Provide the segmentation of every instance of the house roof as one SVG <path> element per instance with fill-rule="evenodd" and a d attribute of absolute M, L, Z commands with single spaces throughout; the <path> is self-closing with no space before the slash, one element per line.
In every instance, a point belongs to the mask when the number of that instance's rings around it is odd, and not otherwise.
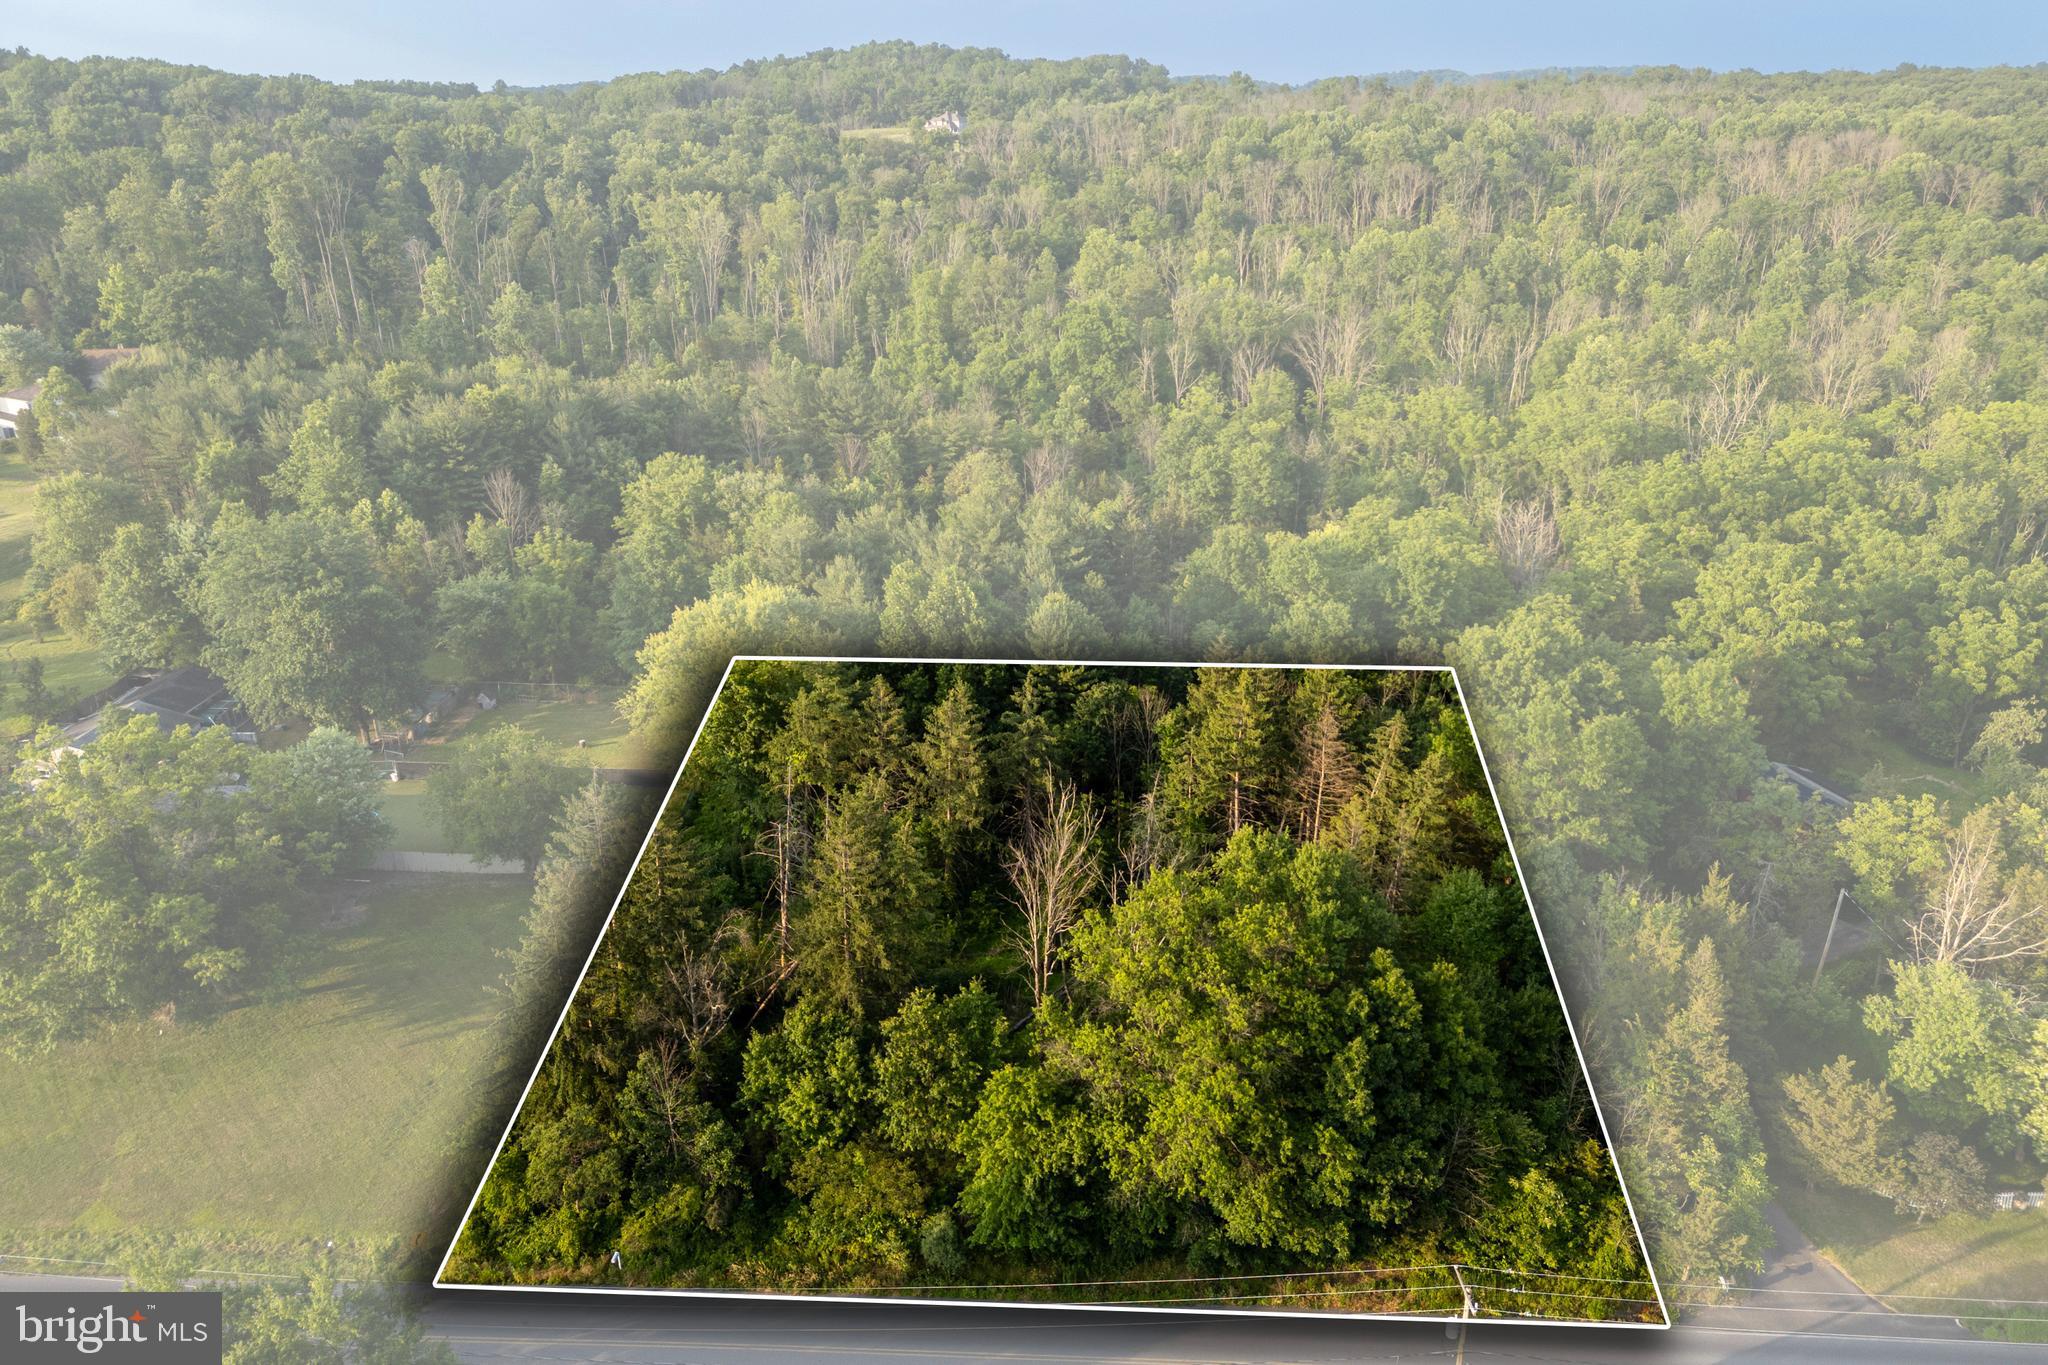
<path fill-rule="evenodd" d="M 222 680 L 204 668 L 184 667 L 160 674 L 118 695 L 108 705 L 153 717 L 166 732 L 182 725 L 197 731 L 220 721 L 237 705 Z M 63 732 L 72 747 L 82 748 L 97 738 L 101 727 L 98 714 L 65 726 Z"/>
<path fill-rule="evenodd" d="M 85 368 L 88 387 L 97 387 L 108 369 L 118 362 L 139 355 L 139 347 L 87 348 L 78 352 Z M 0 393 L 0 402 L 13 400 L 25 406 L 33 403 L 42 388 L 42 381 L 38 381 Z"/>
<path fill-rule="evenodd" d="M 209 671 L 192 665 L 160 674 L 118 696 L 113 704 L 125 706 L 148 706 L 155 709 L 198 714 L 211 703 L 228 699 L 226 683 Z"/>

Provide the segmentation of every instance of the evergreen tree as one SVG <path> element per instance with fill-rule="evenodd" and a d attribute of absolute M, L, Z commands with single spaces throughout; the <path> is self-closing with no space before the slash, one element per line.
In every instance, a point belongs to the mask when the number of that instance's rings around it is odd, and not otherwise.
<path fill-rule="evenodd" d="M 1224 840 L 1264 816 L 1279 765 L 1275 675 L 1259 669 L 1217 670 L 1199 673 L 1172 731 L 1178 768 L 1173 787 L 1181 821 L 1193 827 L 1212 826 Z"/>
<path fill-rule="evenodd" d="M 56 711 L 55 701 L 44 680 L 45 668 L 40 655 L 30 657 L 22 666 L 20 676 L 21 706 L 32 722 L 39 724 L 52 720 Z"/>
<path fill-rule="evenodd" d="M 863 1015 L 882 976 L 893 969 L 884 922 L 891 912 L 886 861 L 891 848 L 887 785 L 872 775 L 829 798 L 822 809 L 820 834 L 809 862 L 803 912 L 793 925 L 794 976 L 804 997 L 857 1018 Z"/>
<path fill-rule="evenodd" d="M 980 845 L 989 810 L 989 777 L 978 713 L 971 690 L 963 679 L 956 679 L 926 716 L 924 736 L 914 749 L 919 800 L 944 861 L 946 879 L 950 885 L 957 862 Z"/>
<path fill-rule="evenodd" d="M 1899 1141 L 1895 1130 L 1896 1108 L 1879 1087 L 1854 1079 L 1852 1061 L 1844 1055 L 1813 1074 L 1787 1076 L 1781 1084 L 1786 1102 L 1781 1121 L 1809 1178 L 1889 1197 L 1901 1188 Z"/>

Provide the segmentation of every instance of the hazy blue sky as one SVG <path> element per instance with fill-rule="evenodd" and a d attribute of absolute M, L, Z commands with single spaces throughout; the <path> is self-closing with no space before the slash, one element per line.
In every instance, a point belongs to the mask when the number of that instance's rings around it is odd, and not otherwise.
<path fill-rule="evenodd" d="M 2048 61 L 2048 4 L 2041 0 L 1718 0 L 1309 0 L 1272 6 L 1160 0 L 886 0 L 755 3 L 637 0 L 326 0 L 13 0 L 0 24 L 0 42 L 55 55 L 146 55 L 261 73 L 299 71 L 330 78 L 387 77 L 550 83 L 653 69 L 721 67 L 737 61 L 889 38 L 999 47 L 1022 57 L 1122 52 L 1160 62 L 1180 75 L 1242 71 L 1267 80 L 1300 81 L 1327 75 L 1446 68 L 1477 72 L 1556 65 L 1666 64 L 1759 69 L 2014 64 Z"/>

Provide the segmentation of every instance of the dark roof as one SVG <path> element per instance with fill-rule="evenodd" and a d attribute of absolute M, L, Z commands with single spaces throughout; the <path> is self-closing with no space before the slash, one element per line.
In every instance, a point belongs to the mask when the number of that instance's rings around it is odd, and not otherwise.
<path fill-rule="evenodd" d="M 187 667 L 161 673 L 116 696 L 108 705 L 155 718 L 162 729 L 168 731 L 184 725 L 195 731 L 224 721 L 239 707 L 220 678 L 203 668 Z M 97 739 L 101 727 L 98 714 L 67 725 L 63 731 L 69 744 L 81 748 Z"/>
<path fill-rule="evenodd" d="M 113 704 L 136 709 L 179 712 L 197 715 L 210 704 L 229 699 L 226 684 L 208 670 L 197 667 L 185 667 L 162 673 L 120 695 Z"/>

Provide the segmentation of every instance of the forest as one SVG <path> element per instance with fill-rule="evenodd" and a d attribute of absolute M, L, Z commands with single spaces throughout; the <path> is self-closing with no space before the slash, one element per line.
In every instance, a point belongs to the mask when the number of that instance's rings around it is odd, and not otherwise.
<path fill-rule="evenodd" d="M 16 603 L 21 630 L 78 649 L 104 671 L 197 661 L 225 678 L 257 723 L 360 729 L 439 682 L 504 678 L 614 683 L 639 736 L 673 763 L 729 658 L 742 652 L 1456 664 L 1660 1269 L 1703 1288 L 1761 1266 L 1771 1199 L 1804 1186 L 1895 1208 L 1901 1227 L 2042 1185 L 2048 1139 L 2048 786 L 2048 73 L 2038 68 L 1767 75 L 1667 69 L 1470 81 L 1176 79 L 1142 60 L 1018 61 L 993 52 L 889 45 L 533 91 L 246 76 L 150 61 L 0 55 L 0 390 L 42 385 L 9 453 L 35 473 L 37 530 Z M 28 642 L 6 659 L 8 710 L 62 713 Z M 1849 807 L 1803 802 L 1770 763 L 1817 772 Z M 572 945 L 555 893 L 544 880 L 536 928 Z M 136 347 L 93 388 L 84 349 Z M 232 915 L 184 951 L 239 948 Z M 980 697 L 991 734 L 1009 702 Z"/>
<path fill-rule="evenodd" d="M 442 1275 L 455 1283 L 584 1283 L 1387 1311 L 1459 1311 L 1449 1263 L 1473 1264 L 1545 1292 L 1544 1316 L 1662 1318 L 1463 711 L 1447 672 L 737 662 L 726 680 Z"/>

